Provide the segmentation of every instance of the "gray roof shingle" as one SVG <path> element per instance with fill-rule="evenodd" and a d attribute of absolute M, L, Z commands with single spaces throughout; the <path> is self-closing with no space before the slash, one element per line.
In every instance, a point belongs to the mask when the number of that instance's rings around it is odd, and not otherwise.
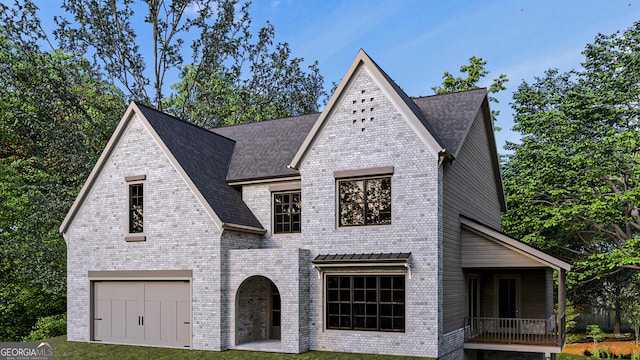
<path fill-rule="evenodd" d="M 212 129 L 211 131 L 236 141 L 236 145 L 227 176 L 227 181 L 238 181 L 297 175 L 297 171 L 287 167 L 304 141 L 320 114 L 316 113 L 307 115 Z M 411 99 L 389 79 L 420 120 L 437 141 L 455 157 L 458 153 L 486 95 L 486 88 L 453 93 L 429 96 Z"/>
<path fill-rule="evenodd" d="M 425 116 L 424 112 L 419 107 L 390 77 L 385 71 L 380 68 L 376 62 L 372 59 L 370 59 L 373 64 L 378 70 L 382 74 L 392 87 L 399 95 L 403 102 L 405 103 L 427 130 L 435 139 L 440 145 L 444 147 L 443 143 L 439 136 L 438 132 L 432 128 L 431 124 Z"/>
<path fill-rule="evenodd" d="M 425 120 L 429 125 L 428 130 L 434 132 L 443 147 L 456 158 L 476 115 L 479 111 L 487 93 L 485 88 L 478 89 L 446 94 L 436 95 L 412 99 L 423 115 Z"/>
<path fill-rule="evenodd" d="M 315 113 L 306 115 L 233 126 L 212 129 L 211 131 L 235 141 L 236 146 L 226 179 L 230 181 L 256 179 L 297 175 L 298 171 L 291 169 L 287 167 L 310 131 L 320 114 Z"/>
<path fill-rule="evenodd" d="M 261 224 L 243 201 L 239 192 L 227 184 L 226 178 L 230 161 L 234 151 L 235 142 L 234 141 L 138 103 L 136 104 L 142 113 L 205 199 L 223 223 L 229 223 L 263 229 Z"/>

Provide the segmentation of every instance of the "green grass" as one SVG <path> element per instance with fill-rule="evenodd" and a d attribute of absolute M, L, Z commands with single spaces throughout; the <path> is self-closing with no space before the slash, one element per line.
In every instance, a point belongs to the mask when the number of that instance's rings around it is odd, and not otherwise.
<path fill-rule="evenodd" d="M 577 360 L 592 359 L 592 357 L 582 356 L 570 354 L 558 354 L 557 356 L 557 360 Z"/>
<path fill-rule="evenodd" d="M 378 355 L 371 355 L 310 351 L 299 355 L 231 350 L 221 352 L 194 350 L 171 349 L 165 348 L 119 345 L 73 342 L 68 342 L 65 335 L 48 340 L 54 342 L 54 355 L 55 359 L 73 360 L 108 359 L 172 360 L 176 359 L 195 360 L 205 360 L 214 359 L 218 360 L 279 359 L 314 360 L 388 360 L 413 359 L 429 359 L 424 358 Z"/>

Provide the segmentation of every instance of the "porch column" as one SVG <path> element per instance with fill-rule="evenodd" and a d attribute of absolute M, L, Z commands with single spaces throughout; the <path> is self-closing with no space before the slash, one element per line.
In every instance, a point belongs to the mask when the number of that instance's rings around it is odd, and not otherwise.
<path fill-rule="evenodd" d="M 559 333 L 564 337 L 564 333 L 565 329 L 560 327 L 562 327 L 562 323 L 561 318 L 565 315 L 566 307 L 566 287 L 565 283 L 566 277 L 566 271 L 561 268 L 558 271 L 558 316 L 557 320 Z"/>

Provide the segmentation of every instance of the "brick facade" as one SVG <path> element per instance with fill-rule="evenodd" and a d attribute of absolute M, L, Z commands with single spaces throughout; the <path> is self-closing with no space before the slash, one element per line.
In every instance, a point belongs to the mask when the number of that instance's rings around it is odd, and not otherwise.
<path fill-rule="evenodd" d="M 67 242 L 68 322 L 68 341 L 90 341 L 90 284 L 87 271 L 142 270 L 192 270 L 192 347 L 196 349 L 221 350 L 220 337 L 220 312 L 221 306 L 220 285 L 220 230 L 193 194 L 140 120 L 132 119 L 114 151 L 109 158 L 92 189 L 75 218 L 73 225 L 64 235 Z M 125 242 L 127 228 L 127 184 L 124 176 L 147 175 L 144 183 L 145 199 L 144 217 L 146 241 L 136 242 Z"/>
<path fill-rule="evenodd" d="M 352 68 L 321 125 L 300 162 L 299 175 L 232 184 L 241 189 L 242 200 L 264 229 L 264 234 L 222 225 L 190 182 L 146 121 L 134 116 L 118 139 L 64 234 L 68 248 L 68 341 L 92 341 L 90 271 L 191 270 L 191 349 L 222 351 L 273 337 L 269 325 L 272 286 L 278 289 L 281 307 L 280 352 L 296 353 L 312 350 L 421 356 L 453 360 L 471 359 L 480 353 L 463 351 L 464 335 L 462 328 L 444 334 L 443 306 L 445 301 L 444 254 L 443 168 L 441 154 L 420 132 L 406 105 L 400 104 L 395 89 L 369 65 Z M 405 276 L 404 332 L 341 330 L 327 329 L 325 309 L 325 278 L 329 272 L 339 275 L 372 274 Z M 391 225 L 338 227 L 336 173 L 391 168 Z M 302 203 L 302 232 L 289 234 L 272 234 L 272 188 L 287 188 L 287 184 L 300 187 Z M 312 263 L 319 254 L 411 253 L 407 266 L 388 267 L 372 266 L 319 268 Z M 144 175 L 144 241 L 126 242 L 128 199 L 126 176 Z"/>

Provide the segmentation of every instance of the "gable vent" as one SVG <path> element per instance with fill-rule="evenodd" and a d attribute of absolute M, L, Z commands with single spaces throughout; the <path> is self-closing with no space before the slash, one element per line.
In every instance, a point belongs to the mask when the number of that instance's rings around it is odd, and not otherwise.
<path fill-rule="evenodd" d="M 353 124 L 361 128 L 361 132 L 365 130 L 365 123 L 374 121 L 374 113 L 376 108 L 375 103 L 375 98 L 368 94 L 366 89 L 361 89 L 361 90 L 353 92 L 353 96 L 351 106 L 348 110 L 352 111 L 351 112 L 352 120 L 352 124 Z"/>

